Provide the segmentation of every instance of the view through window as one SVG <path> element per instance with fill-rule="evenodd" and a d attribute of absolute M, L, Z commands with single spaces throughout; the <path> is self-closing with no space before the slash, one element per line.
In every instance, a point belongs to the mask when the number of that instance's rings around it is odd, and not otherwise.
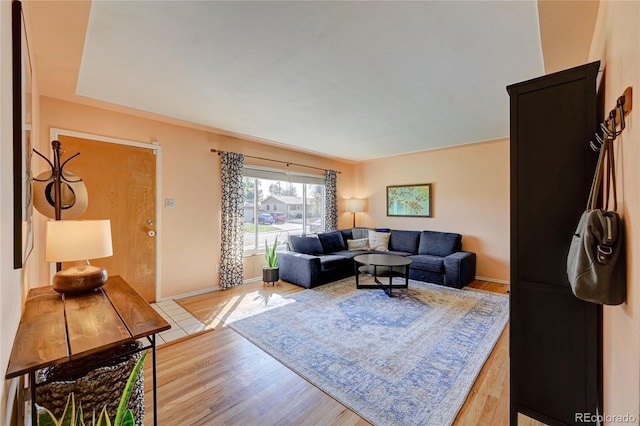
<path fill-rule="evenodd" d="M 249 168 L 245 166 L 243 181 L 244 197 L 244 252 L 260 251 L 264 249 L 265 239 L 271 246 L 278 238 L 278 246 L 284 245 L 289 235 L 301 235 L 320 232 L 324 229 L 324 206 L 325 202 L 323 177 L 311 175 L 296 174 L 270 170 Z"/>

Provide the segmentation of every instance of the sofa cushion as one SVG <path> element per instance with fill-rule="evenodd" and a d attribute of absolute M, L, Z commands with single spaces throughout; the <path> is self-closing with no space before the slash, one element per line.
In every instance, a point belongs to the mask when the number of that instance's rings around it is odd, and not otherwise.
<path fill-rule="evenodd" d="M 369 250 L 369 242 L 368 238 L 362 238 L 360 239 L 353 239 L 347 240 L 347 247 L 349 251 L 362 251 Z"/>
<path fill-rule="evenodd" d="M 330 255 L 324 255 L 320 256 L 321 270 L 324 271 L 328 271 L 332 270 L 341 269 L 351 264 L 351 259 L 338 255 L 332 254 Z"/>
<path fill-rule="evenodd" d="M 387 254 L 396 255 L 405 257 L 415 255 L 415 252 L 409 252 L 397 251 L 393 251 L 390 250 L 384 254 Z"/>
<path fill-rule="evenodd" d="M 366 254 L 369 252 L 358 251 L 354 251 L 342 250 L 344 251 L 340 251 L 332 253 L 332 255 L 340 256 L 344 257 L 348 259 L 352 259 L 356 256 L 364 254 Z"/>
<path fill-rule="evenodd" d="M 412 231 L 396 230 L 392 230 L 390 233 L 389 245 L 388 247 L 390 251 L 394 251 L 405 252 L 413 254 L 418 254 L 418 249 L 420 238 L 420 231 Z"/>
<path fill-rule="evenodd" d="M 354 239 L 352 231 L 352 229 L 343 229 L 339 231 L 343 234 L 342 235 L 343 239 L 346 245 L 347 240 Z"/>
<path fill-rule="evenodd" d="M 369 246 L 370 250 L 375 251 L 388 251 L 388 244 L 390 236 L 390 233 L 386 232 L 380 232 L 369 230 L 368 235 L 369 242 Z"/>
<path fill-rule="evenodd" d="M 410 268 L 417 269 L 427 270 L 428 271 L 441 273 L 444 272 L 444 258 L 440 256 L 426 255 L 414 255 L 409 257 L 412 261 Z"/>
<path fill-rule="evenodd" d="M 346 249 L 342 233 L 336 230 L 335 231 L 320 233 L 317 236 L 322 246 L 324 253 L 330 253 Z"/>
<path fill-rule="evenodd" d="M 421 231 L 418 254 L 423 255 L 447 256 L 453 253 L 461 250 L 461 235 L 456 233 L 451 233 L 431 231 Z"/>
<path fill-rule="evenodd" d="M 291 242 L 293 251 L 300 253 L 308 254 L 313 255 L 318 255 L 323 253 L 323 249 L 322 245 L 317 237 L 291 236 L 290 240 Z"/>
<path fill-rule="evenodd" d="M 368 238 L 368 234 L 369 230 L 368 228 L 357 227 L 353 227 L 355 228 L 352 228 L 351 233 L 352 234 L 351 239 L 357 239 Z"/>

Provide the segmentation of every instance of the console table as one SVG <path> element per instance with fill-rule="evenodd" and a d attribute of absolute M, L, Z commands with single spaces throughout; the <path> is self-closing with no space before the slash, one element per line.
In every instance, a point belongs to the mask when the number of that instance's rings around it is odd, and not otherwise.
<path fill-rule="evenodd" d="M 34 288 L 29 291 L 11 353 L 5 378 L 10 379 L 25 374 L 29 374 L 32 408 L 32 424 L 37 425 L 36 400 L 36 374 L 38 370 L 65 362 L 78 360 L 89 355 L 98 353 L 141 338 L 146 338 L 150 342 L 137 351 L 152 349 L 153 399 L 154 425 L 157 423 L 156 354 L 155 334 L 171 327 L 136 291 L 119 276 L 110 277 L 104 286 L 94 291 L 76 295 L 65 295 L 58 293 L 50 286 Z"/>

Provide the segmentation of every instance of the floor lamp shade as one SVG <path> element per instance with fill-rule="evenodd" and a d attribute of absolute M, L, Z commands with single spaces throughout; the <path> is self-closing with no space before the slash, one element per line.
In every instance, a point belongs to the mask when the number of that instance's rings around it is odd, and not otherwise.
<path fill-rule="evenodd" d="M 362 199 L 349 199 L 347 200 L 346 201 L 346 211 L 355 213 L 358 212 L 363 212 L 364 210 L 364 200 Z"/>
<path fill-rule="evenodd" d="M 89 260 L 94 259 L 108 257 L 113 255 L 110 220 L 89 220 L 85 221 L 65 220 L 47 222 L 45 253 L 45 261 L 50 262 L 77 262 L 74 266 L 58 272 L 53 279 L 53 288 L 57 291 L 63 293 L 75 293 L 87 291 L 100 287 L 107 281 L 107 270 L 90 265 Z"/>
<path fill-rule="evenodd" d="M 347 199 L 346 202 L 346 211 L 348 212 L 352 212 L 353 214 L 353 226 L 354 228 L 356 223 L 355 221 L 355 217 L 357 212 L 364 212 L 365 203 L 365 199 Z"/>

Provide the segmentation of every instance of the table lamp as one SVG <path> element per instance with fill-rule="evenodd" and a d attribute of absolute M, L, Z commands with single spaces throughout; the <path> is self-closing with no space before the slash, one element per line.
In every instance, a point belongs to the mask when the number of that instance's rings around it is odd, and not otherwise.
<path fill-rule="evenodd" d="M 55 291 L 62 293 L 80 293 L 101 287 L 107 280 L 107 271 L 103 268 L 91 265 L 88 260 L 92 259 L 108 257 L 113 255 L 110 220 L 60 220 L 47 222 L 46 235 L 45 260 L 49 262 L 77 262 L 72 266 L 58 272 L 54 275 L 52 285 Z"/>
<path fill-rule="evenodd" d="M 356 213 L 359 212 L 364 212 L 365 199 L 347 199 L 346 202 L 346 211 L 348 212 L 352 212 L 353 214 L 353 227 L 357 226 L 356 225 Z"/>

